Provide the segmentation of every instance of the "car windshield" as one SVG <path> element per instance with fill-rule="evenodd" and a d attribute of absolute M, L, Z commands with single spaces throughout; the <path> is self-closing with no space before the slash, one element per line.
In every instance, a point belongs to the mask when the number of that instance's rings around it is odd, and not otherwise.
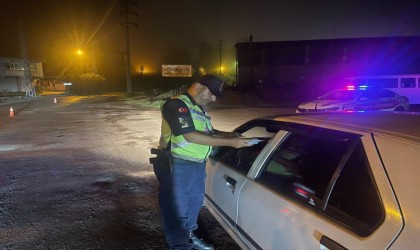
<path fill-rule="evenodd" d="M 328 93 L 318 98 L 320 100 L 336 100 L 347 101 L 355 99 L 358 94 L 359 94 L 358 91 L 340 90 L 339 90 L 329 93 Z"/>

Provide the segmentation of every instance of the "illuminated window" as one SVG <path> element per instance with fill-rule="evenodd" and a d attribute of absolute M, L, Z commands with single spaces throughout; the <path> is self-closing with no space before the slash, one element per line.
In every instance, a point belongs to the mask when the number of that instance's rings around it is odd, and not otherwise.
<path fill-rule="evenodd" d="M 38 70 L 38 66 L 37 68 L 38 65 L 36 64 L 32 64 L 31 62 L 30 67 L 30 71 L 34 72 Z"/>

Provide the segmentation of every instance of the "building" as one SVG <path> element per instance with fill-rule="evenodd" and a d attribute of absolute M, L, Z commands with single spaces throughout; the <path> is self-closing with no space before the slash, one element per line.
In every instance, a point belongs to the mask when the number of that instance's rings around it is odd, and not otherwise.
<path fill-rule="evenodd" d="M 0 57 L 0 93 L 21 92 L 25 92 L 24 79 L 25 79 L 24 68 L 24 64 L 22 59 L 18 58 Z M 34 61 L 30 60 L 29 65 L 31 75 L 31 79 L 34 84 L 35 80 L 43 78 L 43 71 L 42 62 L 38 61 Z"/>
<path fill-rule="evenodd" d="M 257 86 L 276 86 L 291 89 L 307 89 L 312 91 L 311 95 L 317 95 L 329 89 L 339 87 L 345 78 L 363 75 L 387 75 L 410 74 L 420 74 L 420 37 L 416 36 L 402 37 L 358 38 L 290 41 L 236 43 L 236 49 L 237 63 L 236 84 L 238 88 L 253 88 Z"/>

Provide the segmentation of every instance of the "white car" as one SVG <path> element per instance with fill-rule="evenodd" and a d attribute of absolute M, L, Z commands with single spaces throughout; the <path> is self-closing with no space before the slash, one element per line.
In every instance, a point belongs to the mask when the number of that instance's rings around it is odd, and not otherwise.
<path fill-rule="evenodd" d="M 288 115 L 255 119 L 240 126 L 235 131 L 247 137 L 259 138 L 263 141 L 250 147 L 238 149 L 227 147 L 219 147 L 207 163 L 207 172 L 205 205 L 236 242 L 245 249 L 417 249 L 420 245 L 420 185 L 420 115 L 407 113 L 381 112 L 352 113 L 338 112 L 326 112 Z"/>
<path fill-rule="evenodd" d="M 296 111 L 298 113 L 318 111 L 396 111 L 409 111 L 409 101 L 407 97 L 399 95 L 399 94 L 387 89 L 368 88 L 363 87 L 359 89 L 342 89 L 333 91 L 321 96 L 317 99 L 312 101 L 303 103 L 299 105 Z"/>

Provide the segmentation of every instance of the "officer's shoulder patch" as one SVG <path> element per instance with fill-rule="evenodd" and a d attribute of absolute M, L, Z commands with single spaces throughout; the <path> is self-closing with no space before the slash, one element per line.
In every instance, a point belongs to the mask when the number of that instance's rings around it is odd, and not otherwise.
<path fill-rule="evenodd" d="M 181 126 L 181 128 L 184 128 L 191 127 L 192 124 L 190 123 L 190 119 L 189 119 L 185 117 L 179 117 L 178 120 L 179 118 L 179 122 Z"/>

